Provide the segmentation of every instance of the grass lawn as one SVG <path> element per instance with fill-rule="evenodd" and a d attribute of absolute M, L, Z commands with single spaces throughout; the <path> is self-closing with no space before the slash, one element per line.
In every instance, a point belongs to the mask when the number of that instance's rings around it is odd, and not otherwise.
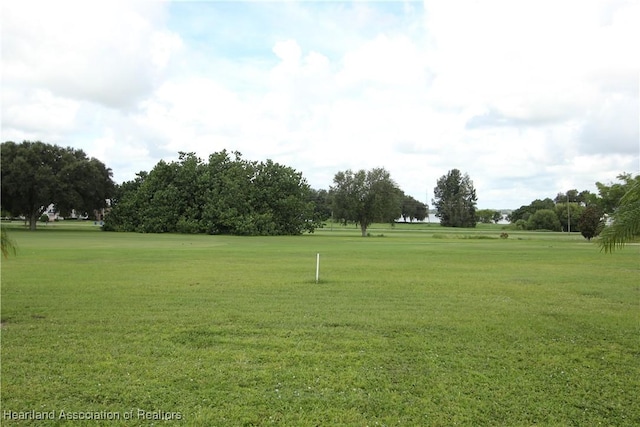
<path fill-rule="evenodd" d="M 10 235 L 18 244 L 18 254 L 2 260 L 1 315 L 1 425 L 34 425 L 37 416 L 39 425 L 186 425 L 203 426 L 278 425 L 296 426 L 607 425 L 640 425 L 640 264 L 638 245 L 607 255 L 577 234 L 511 232 L 508 239 L 499 239 L 499 226 L 464 231 L 424 225 L 377 226 L 370 230 L 370 238 L 361 238 L 357 228 L 334 226 L 309 235 L 293 237 L 249 237 L 102 233 L 91 222 L 72 225 L 55 223 L 30 233 L 10 224 Z M 316 253 L 321 254 L 320 283 L 315 283 Z"/>

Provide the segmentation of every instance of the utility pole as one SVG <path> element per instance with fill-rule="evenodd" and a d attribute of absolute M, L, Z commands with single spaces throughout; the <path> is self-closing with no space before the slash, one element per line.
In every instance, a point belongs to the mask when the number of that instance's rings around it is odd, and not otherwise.
<path fill-rule="evenodd" d="M 570 213 L 569 196 L 569 192 L 567 192 L 567 202 L 568 220 L 568 232 L 570 235 L 571 229 L 570 227 L 571 225 L 570 219 L 571 221 Z"/>

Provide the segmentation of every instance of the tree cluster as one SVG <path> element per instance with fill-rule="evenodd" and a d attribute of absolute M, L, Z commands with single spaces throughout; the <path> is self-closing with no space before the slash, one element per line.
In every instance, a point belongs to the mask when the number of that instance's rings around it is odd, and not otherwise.
<path fill-rule="evenodd" d="M 2 193 L 1 204 L 2 210 L 13 216 L 23 216 L 28 219 L 31 229 L 35 230 L 37 221 L 49 206 L 53 204 L 56 211 L 66 216 L 73 211 L 80 214 L 92 216 L 95 210 L 99 210 L 105 207 L 114 190 L 111 170 L 96 158 L 88 158 L 82 150 L 61 147 L 40 142 L 25 141 L 19 144 L 11 141 L 1 143 L 1 189 Z"/>
<path fill-rule="evenodd" d="M 513 211 L 508 218 L 518 229 L 537 230 L 560 231 L 580 231 L 584 229 L 589 239 L 597 234 L 595 229 L 588 231 L 589 227 L 588 222 L 579 222 L 587 207 L 591 207 L 589 215 L 597 214 L 598 218 L 602 217 L 602 213 L 596 204 L 585 205 L 586 202 L 579 202 L 575 201 L 566 202 L 566 197 L 557 196 L 555 200 L 548 198 L 542 200 L 538 199 L 534 200 L 531 204 L 523 206 Z"/>
<path fill-rule="evenodd" d="M 401 212 L 401 216 L 406 223 L 408 219 L 409 222 L 418 221 L 422 221 L 427 218 L 428 214 L 428 206 L 412 197 L 407 195 L 403 195 L 402 208 Z"/>
<path fill-rule="evenodd" d="M 401 216 L 404 221 L 423 220 L 428 216 L 428 206 L 405 194 L 396 184 L 385 169 L 379 168 L 368 171 L 362 170 L 355 172 L 349 170 L 337 173 L 334 178 L 334 183 L 329 192 L 333 217 L 338 221 L 357 223 L 361 228 L 362 236 L 366 235 L 367 227 L 374 222 L 393 222 Z M 440 179 L 436 188 L 434 203 L 443 226 L 466 227 L 475 227 L 477 221 L 475 208 L 476 194 L 472 182 L 467 174 L 463 175 L 455 168 Z"/>
<path fill-rule="evenodd" d="M 208 163 L 191 153 L 180 153 L 178 161 L 168 163 L 162 160 L 148 173 L 140 172 L 135 180 L 124 183 L 118 187 L 112 203 L 112 208 L 105 221 L 104 230 L 156 233 L 169 232 L 250 235 L 293 235 L 312 230 L 319 225 L 319 217 L 314 210 L 313 193 L 300 172 L 272 161 L 260 162 L 244 160 L 240 153 L 223 151 L 209 155 Z"/>
<path fill-rule="evenodd" d="M 426 205 L 403 193 L 384 168 L 338 172 L 329 190 L 312 190 L 298 171 L 269 160 L 261 162 L 243 160 L 240 153 L 223 151 L 210 155 L 207 163 L 192 153 L 180 153 L 178 162 L 161 161 L 149 172 L 140 172 L 134 180 L 116 186 L 111 179 L 111 170 L 95 158 L 90 158 L 81 150 L 28 141 L 19 144 L 9 141 L 1 144 L 2 197 L 0 206 L 4 215 L 25 216 L 33 229 L 49 205 L 64 215 L 74 211 L 82 215 L 89 215 L 108 206 L 104 229 L 121 231 L 198 233 L 252 235 L 290 235 L 311 232 L 329 218 L 359 224 L 363 237 L 372 222 L 393 222 L 402 216 L 404 221 L 424 220 L 429 213 Z M 603 248 L 611 250 L 638 234 L 640 211 L 640 176 L 623 173 L 617 177 L 620 182 L 607 184 L 597 182 L 598 194 L 572 189 L 554 198 L 538 199 L 513 211 L 507 219 L 521 229 L 579 231 L 589 240 L 604 229 L 604 218 L 611 216 L 613 225 L 605 230 Z M 501 218 L 500 211 L 476 210 L 476 191 L 469 176 L 454 168 L 437 180 L 433 203 L 442 226 L 475 227 L 477 222 L 498 222 Z"/>
<path fill-rule="evenodd" d="M 620 182 L 616 183 L 604 184 L 600 182 L 595 183 L 599 194 L 592 193 L 586 190 L 580 192 L 575 189 L 569 190 L 565 193 L 559 193 L 554 199 L 548 198 L 542 200 L 538 199 L 513 211 L 508 218 L 510 222 L 520 229 L 560 231 L 580 231 L 585 238 L 590 239 L 597 236 L 604 228 L 604 218 L 615 214 L 620 206 L 624 196 L 640 179 L 639 175 L 634 178 L 631 174 L 623 173 L 617 177 Z"/>
<path fill-rule="evenodd" d="M 477 222 L 485 224 L 498 223 L 503 217 L 501 212 L 496 210 L 488 209 L 482 209 L 476 211 L 476 218 Z"/>

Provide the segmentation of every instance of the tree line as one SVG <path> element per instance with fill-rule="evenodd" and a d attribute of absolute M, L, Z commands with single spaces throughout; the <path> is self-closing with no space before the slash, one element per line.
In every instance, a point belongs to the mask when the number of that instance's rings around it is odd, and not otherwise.
<path fill-rule="evenodd" d="M 168 232 L 248 235 L 290 235 L 311 232 L 329 218 L 356 222 L 366 227 L 374 221 L 392 221 L 401 216 L 406 220 L 424 220 L 427 214 L 427 206 L 401 192 L 384 169 L 354 172 L 348 171 L 336 174 L 335 185 L 329 191 L 312 189 L 298 170 L 268 160 L 263 162 L 245 160 L 239 152 L 223 151 L 211 154 L 206 162 L 192 153 L 181 152 L 177 161 L 157 163 L 152 170 L 139 172 L 133 180 L 115 184 L 110 169 L 96 159 L 90 158 L 81 150 L 28 141 L 19 144 L 9 141 L 1 144 L 2 200 L 2 216 L 24 216 L 34 231 L 38 220 L 50 205 L 63 216 L 73 212 L 92 217 L 95 211 L 107 210 L 102 230 L 159 233 Z M 353 199 L 344 204 L 346 194 Z M 349 178 L 341 183 L 340 177 Z"/>
<path fill-rule="evenodd" d="M 64 214 L 72 211 L 91 216 L 93 211 L 107 209 L 103 230 L 158 233 L 167 232 L 251 235 L 290 235 L 312 232 L 330 218 L 335 221 L 358 224 L 363 236 L 373 222 L 395 222 L 399 217 L 405 221 L 424 220 L 428 214 L 428 206 L 403 192 L 384 168 L 355 171 L 349 170 L 337 172 L 328 191 L 312 189 L 299 171 L 269 160 L 262 162 L 245 160 L 239 152 L 223 151 L 211 154 L 206 161 L 191 153 L 181 152 L 177 161 L 160 161 L 150 172 L 140 171 L 133 180 L 118 185 L 112 182 L 112 171 L 96 158 L 90 158 L 81 150 L 28 141 L 19 144 L 9 141 L 1 144 L 2 215 L 24 215 L 33 230 L 40 215 L 52 204 L 57 212 Z M 589 240 L 604 228 L 603 217 L 616 215 L 629 219 L 625 222 L 618 221 L 619 232 L 628 237 L 638 234 L 635 204 L 639 201 L 640 177 L 622 173 L 618 178 L 622 182 L 610 184 L 596 183 L 598 194 L 570 190 L 551 199 L 536 200 L 513 211 L 507 219 L 517 228 L 579 231 Z M 457 169 L 453 169 L 437 180 L 432 202 L 441 225 L 453 227 L 475 227 L 478 222 L 497 222 L 502 218 L 498 211 L 476 209 L 477 195 L 471 177 Z M 612 239 L 614 247 L 620 240 Z"/>
<path fill-rule="evenodd" d="M 359 223 L 364 235 L 370 223 L 392 221 L 400 217 L 411 220 L 424 220 L 427 214 L 427 207 L 401 191 L 383 168 L 357 172 L 347 171 L 337 173 L 330 191 L 312 189 L 298 171 L 270 160 L 260 162 L 244 160 L 239 152 L 230 153 L 225 150 L 210 155 L 207 163 L 192 153 L 180 153 L 178 161 L 169 163 L 161 161 L 148 173 L 142 172 L 133 180 L 116 187 L 110 212 L 102 229 L 109 231 L 166 232 L 250 235 L 291 235 L 312 232 L 330 218 L 338 221 Z"/>
<path fill-rule="evenodd" d="M 606 184 L 601 182 L 596 182 L 597 194 L 591 192 L 587 190 L 581 191 L 574 189 L 559 193 L 553 198 L 538 199 L 513 211 L 507 218 L 518 229 L 580 232 L 588 240 L 599 235 L 604 229 L 607 218 L 612 218 L 624 203 L 624 196 L 640 184 L 640 174 L 634 177 L 629 173 L 622 173 L 616 177 L 619 182 Z"/>

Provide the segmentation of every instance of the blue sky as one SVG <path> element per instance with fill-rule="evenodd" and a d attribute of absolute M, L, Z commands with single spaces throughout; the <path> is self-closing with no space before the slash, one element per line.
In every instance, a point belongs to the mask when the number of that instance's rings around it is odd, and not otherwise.
<path fill-rule="evenodd" d="M 137 171 L 150 171 L 159 160 L 175 160 L 179 151 L 195 152 L 202 158 L 223 149 L 240 151 L 247 160 L 273 160 L 301 171 L 312 187 L 328 189 L 337 171 L 385 167 L 403 190 L 421 201 L 432 196 L 437 179 L 455 167 L 469 174 L 475 184 L 480 208 L 512 208 L 571 189 L 595 191 L 595 181 L 611 182 L 621 172 L 639 173 L 639 3 L 635 1 L 472 1 L 315 2 L 119 1 L 9 1 L 2 2 L 2 141 L 38 140 L 83 149 L 112 168 L 117 183 L 132 179 Z"/>

